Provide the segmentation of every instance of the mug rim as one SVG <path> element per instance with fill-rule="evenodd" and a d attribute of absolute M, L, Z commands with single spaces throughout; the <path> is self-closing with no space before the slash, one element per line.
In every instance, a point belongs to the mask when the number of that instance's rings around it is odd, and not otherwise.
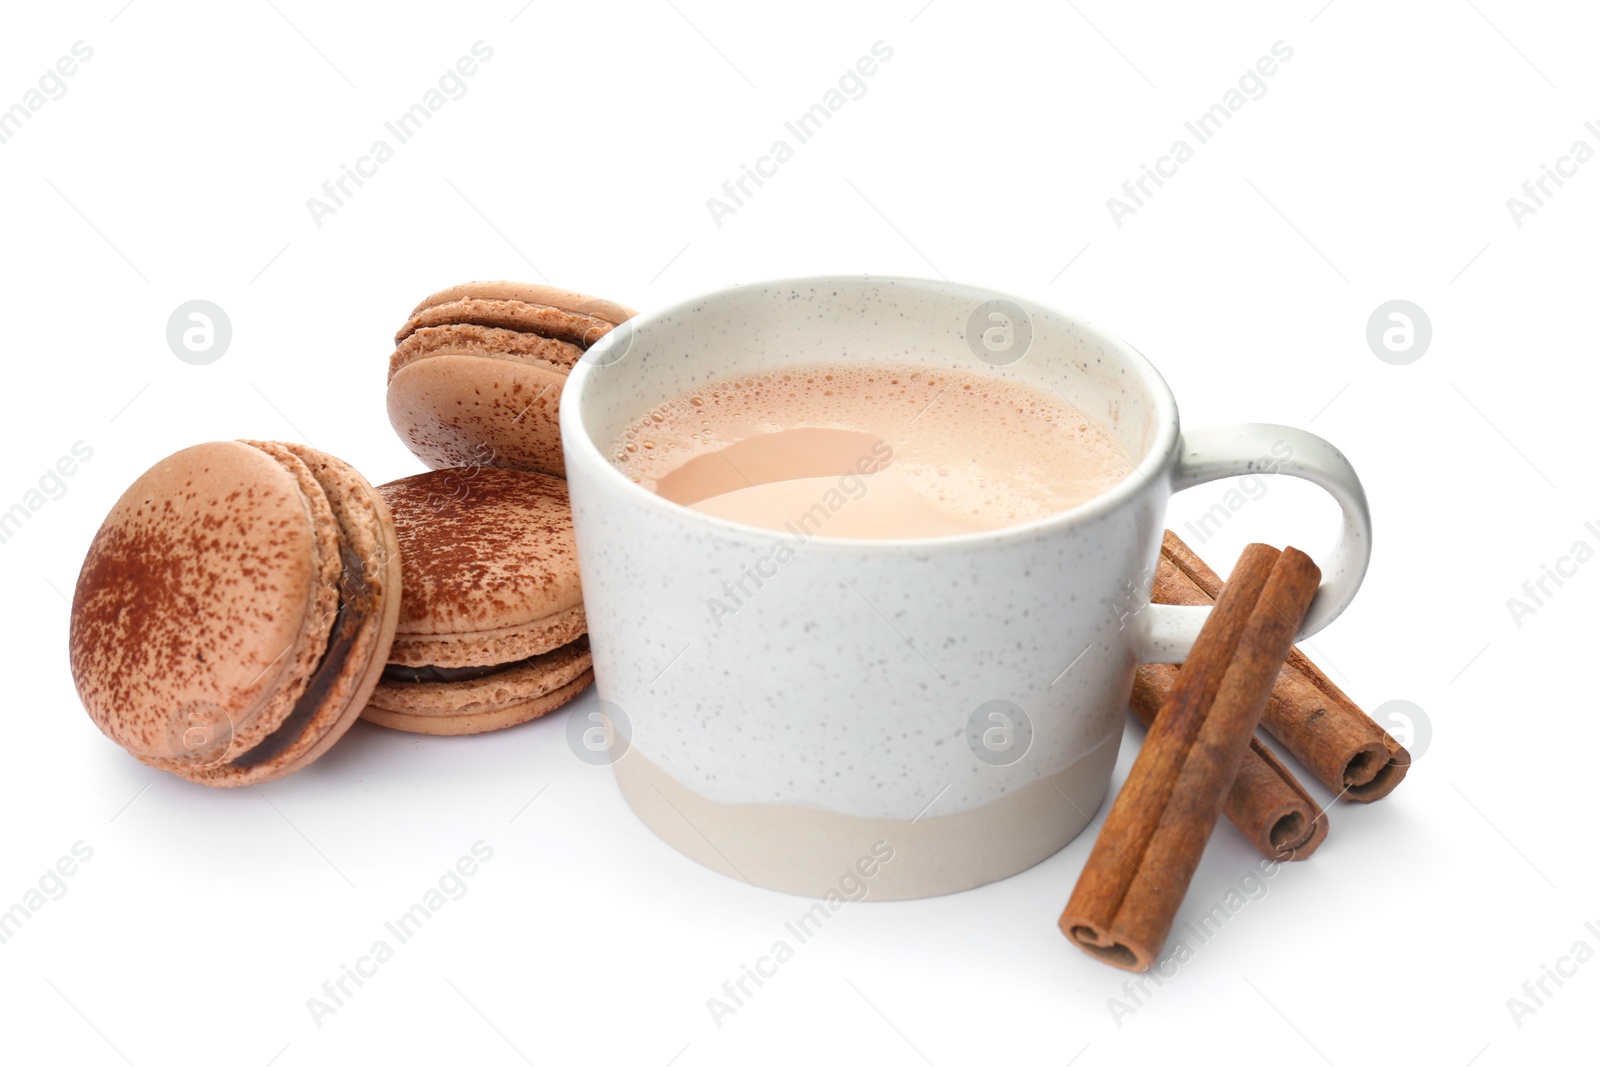
<path fill-rule="evenodd" d="M 890 287 L 966 295 L 980 303 L 1001 298 L 1045 310 L 1082 330 L 1121 359 L 1140 379 L 1152 401 L 1156 423 L 1153 442 L 1129 473 L 1105 491 L 1074 507 L 1025 522 L 993 529 L 929 537 L 862 538 L 815 535 L 805 541 L 806 548 L 845 552 L 958 550 L 999 541 L 1049 535 L 1089 522 L 1123 506 L 1144 491 L 1155 487 L 1169 466 L 1178 441 L 1179 424 L 1176 400 L 1169 386 L 1148 358 L 1121 338 L 1081 318 L 1032 299 L 984 287 L 951 281 L 902 275 L 840 274 L 779 278 L 740 283 L 701 293 L 659 308 L 639 313 L 624 324 L 629 331 L 748 289 L 794 287 L 866 282 Z M 590 436 L 582 414 L 581 397 L 595 371 L 605 368 L 589 357 L 623 332 L 618 328 L 602 338 L 577 361 L 564 384 L 558 418 L 570 482 L 575 449 L 584 452 L 582 463 L 600 466 L 599 478 L 614 479 L 613 486 L 642 505 L 713 531 L 763 538 L 783 537 L 783 531 L 707 514 L 670 500 L 639 485 L 612 464 Z"/>

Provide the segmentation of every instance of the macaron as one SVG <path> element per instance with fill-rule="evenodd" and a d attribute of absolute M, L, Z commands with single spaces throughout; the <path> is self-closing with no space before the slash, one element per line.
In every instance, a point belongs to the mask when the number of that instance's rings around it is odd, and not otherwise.
<path fill-rule="evenodd" d="M 401 566 L 394 532 L 383 497 L 355 470 L 333 456 L 299 444 L 234 440 L 197 445 L 169 456 L 144 473 L 115 503 L 90 545 L 73 598 L 69 638 L 71 670 L 83 705 L 98 728 L 142 762 L 207 786 L 240 786 L 281 778 L 316 760 L 354 724 L 381 675 L 400 613 Z"/>
<path fill-rule="evenodd" d="M 392 516 L 400 551 L 402 591 L 400 616 L 385 670 L 362 715 L 372 723 L 416 733 L 453 735 L 477 733 L 516 725 L 544 715 L 572 699 L 593 681 L 566 482 L 552 475 L 493 467 L 467 467 L 426 472 L 377 487 Z"/>
<path fill-rule="evenodd" d="M 570 369 L 589 347 L 636 312 L 612 302 L 549 286 L 503 282 L 471 282 L 435 293 L 418 305 L 396 335 L 388 373 L 388 412 L 395 430 L 415 454 L 432 469 L 486 465 L 564 475 L 558 423 L 558 400 Z"/>

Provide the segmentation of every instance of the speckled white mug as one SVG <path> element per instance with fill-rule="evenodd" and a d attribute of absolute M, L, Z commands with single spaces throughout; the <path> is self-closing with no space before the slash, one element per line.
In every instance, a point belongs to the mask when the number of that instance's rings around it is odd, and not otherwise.
<path fill-rule="evenodd" d="M 1363 488 L 1347 460 L 1325 440 L 1300 430 L 1263 424 L 1180 432 L 1176 404 L 1165 382 L 1137 351 L 1104 331 L 1025 299 L 943 281 L 840 275 L 740 286 L 638 316 L 595 345 L 569 376 L 559 413 L 593 654 L 609 760 L 628 803 L 661 838 L 701 863 L 757 885 L 832 899 L 921 897 L 965 889 L 1018 873 L 1057 852 L 1086 825 L 1106 794 L 1137 664 L 1181 661 L 1208 610 L 1148 604 L 1170 493 L 1276 462 L 1278 471 L 1323 485 L 1343 507 L 1344 526 L 1301 634 L 1309 637 L 1339 614 L 1359 587 L 1370 554 L 1370 522 Z M 623 476 L 606 455 L 626 425 L 671 397 L 727 375 L 833 360 L 893 361 L 996 374 L 1060 392 L 1116 435 L 1137 462 L 1136 472 L 1082 507 L 998 531 L 916 540 L 804 539 L 704 515 L 657 496 Z M 742 581 L 747 595 L 730 616 L 725 584 Z"/>

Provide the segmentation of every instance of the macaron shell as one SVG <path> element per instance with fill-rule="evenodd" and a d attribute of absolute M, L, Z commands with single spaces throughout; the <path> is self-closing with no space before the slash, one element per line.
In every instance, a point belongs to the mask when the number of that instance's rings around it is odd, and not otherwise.
<path fill-rule="evenodd" d="M 187 448 L 157 463 L 131 486 L 113 507 L 89 549 L 75 594 L 69 643 L 72 672 L 84 705 L 98 728 L 144 762 L 191 777 L 200 761 L 218 760 L 252 745 L 278 727 L 326 642 L 337 594 L 327 577 L 338 570 L 338 554 L 318 525 L 331 517 L 331 508 L 309 473 L 242 442 L 216 442 Z"/>
<path fill-rule="evenodd" d="M 295 455 L 309 468 L 329 498 L 344 558 L 357 568 L 353 576 L 341 570 L 340 594 L 346 609 L 337 621 L 344 632 L 333 633 L 328 655 L 342 648 L 343 659 L 303 723 L 285 723 L 295 730 L 270 757 L 249 762 L 250 752 L 235 762 L 203 768 L 195 779 L 210 785 L 240 786 L 278 779 L 298 771 L 320 757 L 352 727 L 380 679 L 399 616 L 402 575 L 399 545 L 385 501 L 365 478 L 342 460 L 303 445 L 277 445 Z"/>
<path fill-rule="evenodd" d="M 571 682 L 546 694 L 491 710 L 458 715 L 442 716 L 389 711 L 369 705 L 362 716 L 375 724 L 402 731 L 439 736 L 461 736 L 503 729 L 521 724 L 543 716 L 569 702 L 593 682 L 593 670 L 587 670 Z"/>
<path fill-rule="evenodd" d="M 473 281 L 454 286 L 432 294 L 413 309 L 413 317 L 429 308 L 466 299 L 511 300 L 544 305 L 595 317 L 616 325 L 636 315 L 636 311 L 608 300 L 588 296 L 554 286 L 506 281 Z"/>
<path fill-rule="evenodd" d="M 388 503 L 400 547 L 404 587 L 396 641 L 415 635 L 482 636 L 542 622 L 582 606 L 574 535 L 566 482 L 550 475 L 485 466 L 428 472 L 384 484 L 377 489 Z"/>
<path fill-rule="evenodd" d="M 559 308 L 513 300 L 490 300 L 471 298 L 424 308 L 412 316 L 394 337 L 397 346 L 418 329 L 449 324 L 468 324 L 530 332 L 574 344 L 586 349 L 614 328 L 614 324 L 596 317 Z"/>
<path fill-rule="evenodd" d="M 487 465 L 562 475 L 565 469 L 558 422 L 559 398 L 567 376 L 564 371 L 481 355 L 437 355 L 402 366 L 388 383 L 387 404 L 391 423 L 413 453 L 433 469 Z"/>
<path fill-rule="evenodd" d="M 233 724 L 232 742 L 225 756 L 196 760 L 196 753 L 184 753 L 173 761 L 151 761 L 152 765 L 195 781 L 206 781 L 215 767 L 223 766 L 276 733 L 292 714 L 328 644 L 340 602 L 341 550 L 333 505 L 310 466 L 289 448 L 278 442 L 239 441 L 268 455 L 295 478 L 297 486 L 309 506 L 318 572 L 311 607 L 302 637 L 289 661 L 289 671 L 254 721 Z"/>
<path fill-rule="evenodd" d="M 526 332 L 467 324 L 450 324 L 419 329 L 400 343 L 391 357 L 389 373 L 391 379 L 403 367 L 417 360 L 440 355 L 468 355 L 511 360 L 545 368 L 557 373 L 566 373 L 582 356 L 584 350 L 577 345 Z"/>

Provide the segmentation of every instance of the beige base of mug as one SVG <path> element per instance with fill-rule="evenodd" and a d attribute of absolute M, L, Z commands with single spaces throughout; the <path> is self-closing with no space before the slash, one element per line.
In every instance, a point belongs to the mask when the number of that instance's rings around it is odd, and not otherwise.
<path fill-rule="evenodd" d="M 942 895 L 983 885 L 1028 869 L 1057 853 L 1085 827 L 1104 800 L 1122 736 L 1120 730 L 1068 767 L 977 808 L 951 815 L 925 814 L 910 820 L 864 818 L 796 805 L 728 804 L 707 800 L 667 775 L 634 747 L 612 765 L 624 798 L 640 819 L 670 846 L 707 867 L 748 883 L 808 897 L 824 897 L 831 892 L 844 899 L 899 900 Z"/>

